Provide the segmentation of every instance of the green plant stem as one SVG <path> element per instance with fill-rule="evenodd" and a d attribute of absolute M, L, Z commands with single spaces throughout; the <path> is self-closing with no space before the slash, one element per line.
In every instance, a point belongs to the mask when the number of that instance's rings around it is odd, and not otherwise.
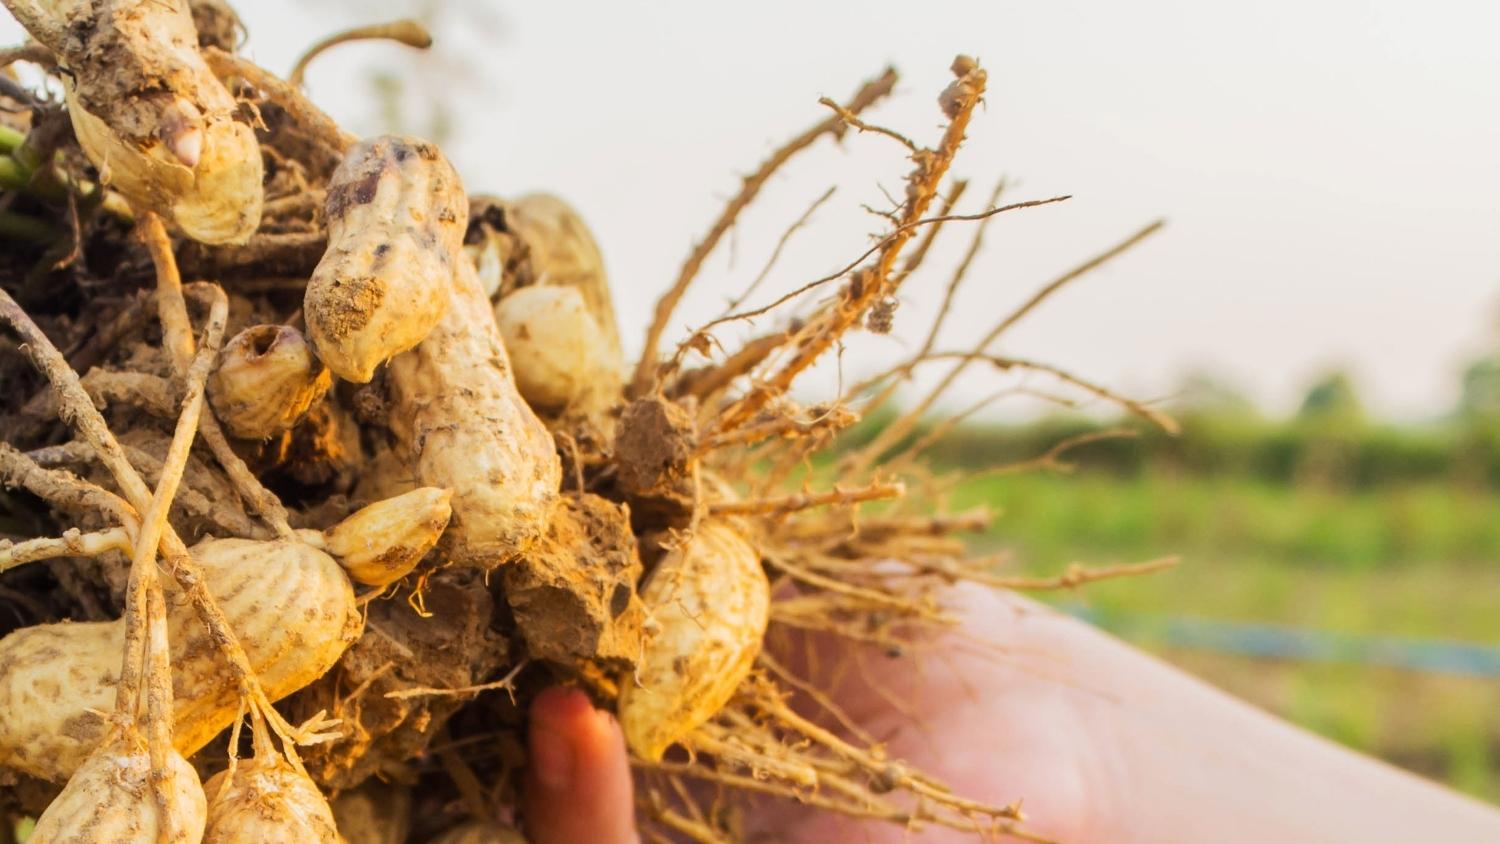
<path fill-rule="evenodd" d="M 13 190 L 24 190 L 29 187 L 33 171 L 23 165 L 16 159 L 8 155 L 0 156 L 0 187 Z"/>
<path fill-rule="evenodd" d="M 13 152 L 25 141 L 26 135 L 25 133 L 8 126 L 0 125 L 0 153 L 9 154 Z"/>
<path fill-rule="evenodd" d="M 47 223 L 30 216 L 8 211 L 0 213 L 0 238 L 47 244 L 56 241 L 61 234 Z"/>

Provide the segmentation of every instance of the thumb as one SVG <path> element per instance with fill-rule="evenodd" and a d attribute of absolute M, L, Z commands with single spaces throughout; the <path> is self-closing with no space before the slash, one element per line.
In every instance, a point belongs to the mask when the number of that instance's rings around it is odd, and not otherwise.
<path fill-rule="evenodd" d="M 639 841 L 635 828 L 632 784 L 622 731 L 612 715 L 595 710 L 587 696 L 577 689 L 554 687 L 539 694 L 530 708 L 529 761 L 523 804 L 526 830 L 533 844 L 589 841 L 604 844 L 634 844 Z"/>

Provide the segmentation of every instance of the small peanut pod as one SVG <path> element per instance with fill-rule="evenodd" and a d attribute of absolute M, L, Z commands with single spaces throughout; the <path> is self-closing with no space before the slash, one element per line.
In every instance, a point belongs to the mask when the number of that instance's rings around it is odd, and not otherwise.
<path fill-rule="evenodd" d="M 227 770 L 214 775 L 203 787 L 209 798 L 206 829 L 202 838 L 203 844 L 335 844 L 340 841 L 329 803 L 313 781 L 305 774 L 292 767 L 280 753 L 258 751 L 254 757 L 238 762 L 231 779 Z"/>
<path fill-rule="evenodd" d="M 531 286 L 518 289 L 503 297 L 495 307 L 496 319 L 514 370 L 517 387 L 530 406 L 542 414 L 554 415 L 581 404 L 593 391 L 620 386 L 620 370 L 608 357 L 600 329 L 578 288 Z"/>
<path fill-rule="evenodd" d="M 431 844 L 526 844 L 526 838 L 514 828 L 493 822 L 483 821 L 472 821 L 450 829 L 432 841 Z"/>
<path fill-rule="evenodd" d="M 395 440 L 395 451 L 422 485 L 451 489 L 453 514 L 444 542 L 457 564 L 489 570 L 517 556 L 545 533 L 548 517 L 559 496 L 561 466 L 550 434 L 517 392 L 507 354 L 472 263 L 460 259 L 448 294 L 452 302 L 434 330 L 414 349 L 391 360 L 387 374 L 390 401 L 389 424 Z"/>
<path fill-rule="evenodd" d="M 618 706 L 621 724 L 630 749 L 647 760 L 658 761 L 668 747 L 717 714 L 749 672 L 761 646 L 769 616 L 770 588 L 757 551 L 731 523 L 708 519 L 700 524 L 684 548 L 672 550 L 660 561 L 643 588 L 642 598 L 658 630 L 647 642 L 635 675 L 624 678 Z"/>
<path fill-rule="evenodd" d="M 327 190 L 328 248 L 306 287 L 304 310 L 309 332 L 322 360 L 341 378 L 361 383 L 370 381 L 378 365 L 420 343 L 450 306 L 447 291 L 460 257 L 469 206 L 458 175 L 432 143 L 400 136 L 382 136 L 354 145 L 333 175 Z"/>
<path fill-rule="evenodd" d="M 290 429 L 331 386 L 331 375 L 315 358 L 309 345 L 300 332 L 289 326 L 264 324 L 248 327 L 237 334 L 223 347 L 217 366 L 207 385 L 208 397 L 218 418 L 234 436 L 246 439 L 264 439 Z"/>
<path fill-rule="evenodd" d="M 59 56 L 69 113 L 79 144 L 105 180 L 133 203 L 162 214 L 193 239 L 209 243 L 244 242 L 258 228 L 263 202 L 263 163 L 252 127 L 241 119 L 235 99 L 209 69 L 198 50 L 197 34 L 187 3 L 150 0 L 98 0 L 87 2 L 24 2 L 23 24 Z"/>
<path fill-rule="evenodd" d="M 202 542 L 190 551 L 205 572 L 205 583 L 234 629 L 268 697 L 274 701 L 302 688 L 325 673 L 360 634 L 362 621 L 347 574 L 326 554 L 300 541 L 225 539 Z M 124 642 L 124 623 L 116 622 L 58 623 L 21 628 L 0 640 L 0 764 L 46 780 L 60 781 L 72 775 L 105 734 L 106 724 L 100 713 L 111 710 Z M 174 683 L 174 742 L 180 752 L 190 756 L 235 720 L 240 708 L 235 684 L 226 681 L 222 658 L 193 611 L 168 581 L 168 619 Z"/>
<path fill-rule="evenodd" d="M 352 579 L 363 584 L 382 587 L 404 578 L 438 541 L 451 516 L 451 491 L 444 489 L 424 487 L 364 507 L 325 532 L 323 538 L 326 549 L 336 558 Z"/>
<path fill-rule="evenodd" d="M 371 777 L 357 788 L 339 791 L 330 803 L 339 833 L 346 844 L 406 844 L 412 823 L 412 797 L 408 788 Z"/>
<path fill-rule="evenodd" d="M 543 192 L 524 195 L 504 208 L 507 227 L 527 246 L 533 285 L 577 288 L 598 326 L 605 358 L 623 375 L 623 355 L 614 305 L 601 252 L 587 225 L 574 209 L 558 197 Z"/>
<path fill-rule="evenodd" d="M 182 835 L 174 840 L 158 838 L 160 818 L 151 783 L 153 770 L 146 742 L 136 728 L 112 729 L 102 744 L 81 763 L 62 791 L 40 816 L 27 844 L 158 844 L 159 840 L 168 840 L 172 844 L 197 844 L 205 829 L 206 801 L 203 787 L 194 768 L 176 751 L 168 754 L 176 828 Z"/>

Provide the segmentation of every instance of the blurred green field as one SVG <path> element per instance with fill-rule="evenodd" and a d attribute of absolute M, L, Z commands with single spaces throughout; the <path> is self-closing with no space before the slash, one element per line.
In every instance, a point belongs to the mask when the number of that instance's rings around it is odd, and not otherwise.
<path fill-rule="evenodd" d="M 1000 512 L 981 546 L 1013 551 L 1013 571 L 1053 573 L 1073 562 L 1096 564 L 1139 561 L 1175 552 L 1184 558 L 1179 568 L 1151 576 L 1096 583 L 1049 600 L 1080 602 L 1105 616 L 1189 617 L 1292 625 L 1335 633 L 1417 637 L 1500 645 L 1500 498 L 1491 491 L 1429 478 L 1347 488 L 1300 486 L 1241 473 L 1206 475 L 1164 469 L 1156 461 L 1137 472 L 1086 470 L 1073 474 L 1022 474 L 969 481 L 955 492 L 956 507 L 985 504 Z M 1262 659 L 1213 652 L 1172 650 L 1148 637 L 1136 641 L 1222 687 L 1335 740 L 1446 782 L 1488 800 L 1500 803 L 1500 680 L 1353 664 Z"/>

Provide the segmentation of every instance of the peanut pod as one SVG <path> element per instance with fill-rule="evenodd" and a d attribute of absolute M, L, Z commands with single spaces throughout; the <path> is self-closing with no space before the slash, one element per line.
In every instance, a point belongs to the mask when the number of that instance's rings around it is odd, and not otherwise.
<path fill-rule="evenodd" d="M 406 844 L 412 822 L 412 797 L 407 787 L 383 782 L 373 777 L 355 789 L 339 791 L 330 803 L 339 834 L 346 844 Z"/>
<path fill-rule="evenodd" d="M 400 136 L 383 136 L 361 142 L 350 149 L 333 175 L 327 190 L 328 247 L 305 289 L 304 310 L 309 332 L 322 360 L 341 378 L 361 383 L 370 381 L 378 365 L 418 344 L 438 322 L 449 305 L 448 289 L 460 258 L 469 205 L 458 175 L 432 143 Z"/>
<path fill-rule="evenodd" d="M 444 489 L 423 487 L 364 507 L 325 532 L 323 538 L 326 549 L 335 556 L 353 580 L 363 584 L 382 587 L 404 578 L 436 543 L 445 529 L 451 515 L 451 491 Z"/>
<path fill-rule="evenodd" d="M 210 244 L 246 241 L 259 225 L 263 201 L 263 164 L 254 131 L 242 118 L 234 98 L 209 69 L 198 50 L 198 37 L 187 3 L 152 0 L 31 0 L 10 4 L 30 32 L 58 55 L 69 113 L 79 144 L 105 181 L 132 202 L 172 220 L 187 236 Z"/>
<path fill-rule="evenodd" d="M 83 760 L 64 788 L 40 816 L 27 844 L 159 844 L 159 808 L 155 802 L 150 782 L 153 771 L 146 741 L 134 726 L 109 730 L 102 743 Z M 180 753 L 173 751 L 168 756 L 172 778 L 177 829 L 183 836 L 168 844 L 196 844 L 204 833 L 206 810 L 205 792 L 196 772 Z"/>
<path fill-rule="evenodd" d="M 618 396 L 621 379 L 618 361 L 610 361 L 602 333 L 578 288 L 541 286 L 522 287 L 503 297 L 495 306 L 496 319 L 514 370 L 517 387 L 530 406 L 542 414 L 552 416 L 587 403 L 591 394 Z"/>
<path fill-rule="evenodd" d="M 619 402 L 624 376 L 624 364 L 614 308 L 601 253 L 582 218 L 563 201 L 549 194 L 530 194 L 512 203 L 502 204 L 509 233 L 520 245 L 520 267 L 502 287 L 494 310 L 523 396 L 539 412 L 552 417 L 568 414 L 594 416 Z M 477 260 L 482 264 L 487 257 L 482 252 Z"/>
<path fill-rule="evenodd" d="M 391 360 L 387 374 L 390 403 L 388 421 L 400 458 L 420 485 L 451 489 L 453 514 L 445 540 L 455 563 L 489 570 L 517 556 L 545 533 L 548 516 L 559 497 L 561 466 L 550 434 L 517 392 L 506 351 L 474 268 L 468 260 L 458 260 L 449 291 L 450 304 L 438 324 L 416 348 Z"/>
<path fill-rule="evenodd" d="M 658 630 L 646 643 L 636 673 L 622 679 L 618 710 L 627 743 L 634 752 L 647 760 L 659 761 L 666 749 L 719 712 L 748 674 L 760 648 L 769 618 L 770 586 L 756 550 L 733 523 L 710 519 L 700 523 L 684 547 L 669 551 L 646 580 L 641 597 Z"/>
<path fill-rule="evenodd" d="M 340 840 L 328 801 L 308 776 L 292 767 L 280 753 L 257 751 L 256 755 L 237 764 L 231 777 L 227 770 L 214 775 L 203 787 L 209 798 L 206 829 L 202 838 L 203 844 L 335 844 Z"/>
<path fill-rule="evenodd" d="M 300 541 L 226 539 L 201 542 L 191 552 L 205 571 L 205 582 L 238 636 L 267 696 L 274 701 L 311 683 L 330 668 L 361 631 L 362 621 L 347 574 L 326 554 Z M 105 735 L 106 723 L 101 713 L 111 710 L 124 644 L 123 621 L 59 623 L 22 628 L 0 640 L 0 764 L 47 780 L 59 781 L 72 775 Z M 168 581 L 169 635 L 173 665 L 175 745 L 185 756 L 193 754 L 233 721 L 240 709 L 237 688 L 225 681 L 226 671 L 205 628 Z"/>
<path fill-rule="evenodd" d="M 331 376 L 314 357 L 310 346 L 299 331 L 286 325 L 256 325 L 242 330 L 226 343 L 207 385 L 208 397 L 218 418 L 234 436 L 246 439 L 264 439 L 290 429 L 331 386 Z"/>
<path fill-rule="evenodd" d="M 623 371 L 623 357 L 616 315 L 602 254 L 589 228 L 578 213 L 564 201 L 550 193 L 528 194 L 505 206 L 506 224 L 527 248 L 532 285 L 577 289 L 599 328 L 605 358 Z"/>

